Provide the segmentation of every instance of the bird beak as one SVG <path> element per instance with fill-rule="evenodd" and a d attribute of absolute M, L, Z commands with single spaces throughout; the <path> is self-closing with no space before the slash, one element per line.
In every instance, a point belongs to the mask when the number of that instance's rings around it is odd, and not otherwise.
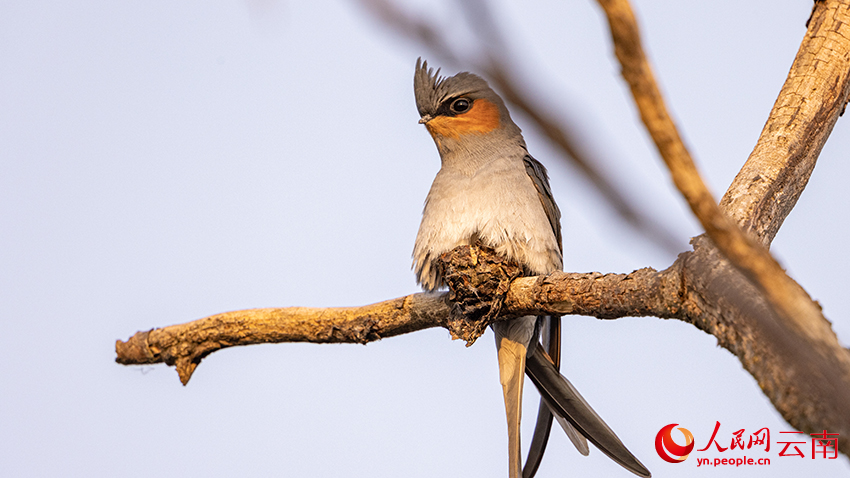
<path fill-rule="evenodd" d="M 419 121 L 419 124 L 425 124 L 433 119 L 431 115 L 429 114 L 425 114 L 424 117 L 423 115 Z"/>

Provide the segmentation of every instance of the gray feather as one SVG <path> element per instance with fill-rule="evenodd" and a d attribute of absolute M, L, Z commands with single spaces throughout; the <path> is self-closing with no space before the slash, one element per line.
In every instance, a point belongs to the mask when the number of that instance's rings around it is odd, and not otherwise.
<path fill-rule="evenodd" d="M 563 251 L 560 221 L 561 213 L 554 200 L 549 183 L 546 168 L 527 153 L 523 159 L 527 174 L 531 178 L 558 244 L 559 250 Z M 547 445 L 553 418 L 545 399 L 541 397 L 538 409 L 538 415 L 523 473 L 523 478 L 533 478 L 540 464 Z M 561 346 L 560 327 L 560 317 L 555 316 L 551 317 L 542 316 L 538 319 L 542 325 L 541 336 L 544 346 L 553 360 L 556 370 L 560 367 L 560 350 Z M 560 416 L 555 415 L 554 417 L 580 453 L 586 456 L 589 452 L 587 441 L 567 422 Z"/>
<path fill-rule="evenodd" d="M 527 373 L 554 414 L 563 418 L 582 435 L 613 460 L 636 475 L 650 478 L 650 472 L 625 446 L 610 427 L 602 419 L 569 381 L 559 373 L 540 347 L 535 347 L 528 357 L 526 364 Z"/>
<path fill-rule="evenodd" d="M 546 168 L 539 162 L 528 154 L 523 159 L 525 164 L 527 173 L 532 180 L 540 198 L 541 203 L 548 218 L 558 243 L 559 248 L 563 253 L 563 247 L 560 220 L 561 216 L 560 210 L 554 200 L 549 183 Z"/>

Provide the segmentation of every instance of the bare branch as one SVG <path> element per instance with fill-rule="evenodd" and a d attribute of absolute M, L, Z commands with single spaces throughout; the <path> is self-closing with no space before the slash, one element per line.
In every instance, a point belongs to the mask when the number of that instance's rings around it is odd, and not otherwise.
<path fill-rule="evenodd" d="M 674 182 L 714 243 L 732 264 L 757 286 L 784 320 L 798 328 L 800 333 L 818 341 L 834 342 L 835 338 L 819 308 L 803 289 L 787 275 L 769 251 L 743 232 L 734 221 L 722 212 L 703 181 L 668 112 L 643 50 L 636 22 L 628 0 L 598 0 L 607 15 L 615 47 L 615 53 L 622 66 L 622 75 L 629 85 L 643 121 L 671 174 Z M 824 33 L 840 27 L 842 21 L 834 20 L 827 26 L 821 21 L 813 22 L 804 44 L 811 39 L 811 28 L 822 29 Z M 850 44 L 845 37 L 844 53 L 850 53 Z M 834 47 L 840 52 L 840 45 Z"/>
<path fill-rule="evenodd" d="M 830 1 L 816 6 L 806 36 L 753 154 L 727 193 L 723 205 L 743 227 L 752 232 L 761 243 L 746 235 L 714 204 L 670 118 L 642 50 L 634 17 L 626 0 L 598 0 L 609 19 L 616 52 L 644 122 L 679 189 L 706 230 L 711 242 L 702 237 L 695 239 L 695 253 L 681 255 L 674 267 L 680 266 L 687 304 L 694 304 L 700 314 L 686 314 L 699 327 L 718 337 L 719 343 L 736 354 L 786 420 L 799 429 L 812 432 L 828 428 L 842 434 L 850 432 L 850 352 L 841 346 L 819 307 L 798 284 L 788 277 L 762 244 L 768 244 L 804 188 L 819 153 L 848 98 L 848 74 L 850 63 L 850 33 L 847 1 Z M 850 440 L 841 437 L 839 447 L 846 455 L 850 450 Z M 746 278 L 740 276 L 717 252 L 717 248 Z"/>
<path fill-rule="evenodd" d="M 850 401 L 846 400 L 850 386 L 845 374 L 848 367 L 834 351 L 814 348 L 783 327 L 747 280 L 728 264 L 708 241 L 697 239 L 696 252 L 684 253 L 669 269 L 659 272 L 646 268 L 628 274 L 572 273 L 556 272 L 546 276 L 517 278 L 511 282 L 498 316 L 485 315 L 479 329 L 494 321 L 530 314 L 574 314 L 609 319 L 631 316 L 652 316 L 686 321 L 717 337 L 719 344 L 737 355 L 786 419 L 798 429 L 816 431 L 824 428 L 850 436 Z M 247 310 L 220 314 L 187 323 L 137 333 L 126 342 L 116 341 L 117 362 L 124 364 L 165 363 L 176 366 L 181 381 L 186 384 L 203 357 L 217 350 L 233 346 L 260 343 L 300 342 L 325 343 L 365 343 L 400 334 L 438 326 L 447 328 L 454 337 L 469 339 L 466 317 L 455 315 L 447 293 L 435 294 L 420 293 L 363 307 L 318 309 L 301 307 Z M 501 260 L 463 246 L 452 251 L 457 262 L 468 261 L 467 256 L 474 253 L 478 262 L 495 260 L 498 268 Z M 467 276 L 477 276 L 489 266 L 475 266 L 466 271 Z M 491 293 L 479 287 L 473 292 L 482 293 L 481 302 L 492 301 Z M 850 440 L 840 438 L 839 447 L 846 455 L 850 450 Z M 476 282 L 479 278 L 471 277 L 460 282 Z"/>
<path fill-rule="evenodd" d="M 676 269 L 681 280 L 684 312 L 682 318 L 717 338 L 718 344 L 735 354 L 785 420 L 797 429 L 811 433 L 827 429 L 841 434 L 838 447 L 845 455 L 850 455 L 850 353 L 838 343 L 831 329 L 825 330 L 834 337 L 831 343 L 810 340 L 776 314 L 754 285 L 729 263 L 707 237 L 703 235 L 695 239 L 693 252 L 682 254 L 670 269 Z"/>
<path fill-rule="evenodd" d="M 125 342 L 116 341 L 117 362 L 125 365 L 163 363 L 176 366 L 181 382 L 185 385 L 202 359 L 211 353 L 227 347 L 264 343 L 301 342 L 322 343 L 365 343 L 397 335 L 438 326 L 447 328 L 454 337 L 470 340 L 464 317 L 453 313 L 446 293 L 419 293 L 362 307 L 338 308 L 305 308 L 301 307 L 254 309 L 219 314 L 187 323 L 137 333 Z M 674 276 L 649 269 L 642 269 L 629 274 L 572 274 L 557 272 L 547 276 L 519 278 L 511 282 L 499 315 L 485 317 L 482 328 L 494 321 L 531 314 L 579 314 L 611 319 L 627 316 L 648 315 L 673 318 L 679 313 L 678 290 Z M 466 249 L 455 249 L 459 255 L 468 256 L 470 251 Z M 480 260 L 494 259 L 479 252 Z M 493 298 L 485 296 L 480 299 L 485 302 Z"/>
<path fill-rule="evenodd" d="M 138 332 L 126 342 L 116 341 L 117 362 L 125 365 L 163 363 L 176 366 L 181 382 L 185 385 L 202 359 L 211 353 L 227 347 L 265 343 L 300 342 L 325 343 L 366 343 L 384 338 L 442 325 L 451 310 L 443 294 L 420 293 L 361 307 L 331 308 L 312 308 L 300 307 L 253 309 L 223 313 L 187 323 Z"/>
<path fill-rule="evenodd" d="M 767 247 L 804 190 L 820 153 L 848 100 L 850 76 L 850 59 L 848 55 L 850 28 L 848 22 L 847 2 L 815 3 L 807 33 L 753 152 L 721 200 L 721 207 L 743 228 Z"/>

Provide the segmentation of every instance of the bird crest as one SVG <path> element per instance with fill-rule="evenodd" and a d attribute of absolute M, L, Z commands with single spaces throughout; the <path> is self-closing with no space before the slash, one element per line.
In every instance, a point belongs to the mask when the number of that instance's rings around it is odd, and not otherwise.
<path fill-rule="evenodd" d="M 467 72 L 462 72 L 450 77 L 440 76 L 440 69 L 429 68 L 427 61 L 423 61 L 421 57 L 417 60 L 414 78 L 414 90 L 417 108 L 420 116 L 435 115 L 441 105 L 446 99 L 456 96 L 490 90 L 486 81 L 477 75 Z"/>

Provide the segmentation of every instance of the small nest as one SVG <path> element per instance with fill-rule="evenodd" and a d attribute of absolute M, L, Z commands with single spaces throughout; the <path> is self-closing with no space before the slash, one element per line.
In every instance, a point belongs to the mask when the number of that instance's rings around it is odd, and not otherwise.
<path fill-rule="evenodd" d="M 524 269 L 518 264 L 498 255 L 492 248 L 476 245 L 463 245 L 443 254 L 439 258 L 439 266 L 442 270 L 444 281 L 450 289 L 449 298 L 453 305 L 453 313 L 446 323 L 453 339 L 463 339 L 469 347 L 483 334 L 487 326 L 498 317 L 511 283 L 514 279 L 523 275 Z"/>

